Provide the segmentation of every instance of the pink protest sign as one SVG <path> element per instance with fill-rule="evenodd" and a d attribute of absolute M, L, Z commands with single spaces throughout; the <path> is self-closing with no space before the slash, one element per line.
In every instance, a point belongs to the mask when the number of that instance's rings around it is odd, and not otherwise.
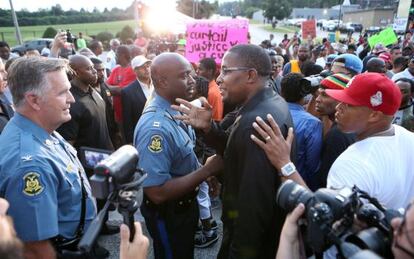
<path fill-rule="evenodd" d="M 186 54 L 186 58 L 191 62 L 197 63 L 201 59 L 209 57 L 215 59 L 216 63 L 220 64 L 225 52 L 233 46 L 239 44 L 243 44 L 248 42 L 247 38 L 248 30 L 248 19 L 232 19 L 230 20 L 219 20 L 215 21 L 209 20 L 198 20 L 187 24 Z"/>

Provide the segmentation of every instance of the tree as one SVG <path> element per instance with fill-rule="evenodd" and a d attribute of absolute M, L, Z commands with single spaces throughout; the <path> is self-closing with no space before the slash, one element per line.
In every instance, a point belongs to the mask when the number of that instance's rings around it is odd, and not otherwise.
<path fill-rule="evenodd" d="M 57 30 L 55 28 L 51 27 L 47 27 L 47 28 L 43 34 L 42 38 L 54 38 L 56 36 L 57 32 Z"/>
<path fill-rule="evenodd" d="M 59 16 L 64 14 L 64 12 L 60 4 L 56 4 L 56 5 L 51 7 L 51 11 L 54 16 Z"/>
<path fill-rule="evenodd" d="M 265 4 L 265 8 L 264 16 L 268 19 L 272 20 L 274 16 L 277 20 L 281 20 L 287 17 L 291 14 L 292 9 L 290 3 L 286 0 L 266 0 Z"/>
<path fill-rule="evenodd" d="M 96 40 L 98 40 L 102 42 L 102 43 L 105 47 L 106 50 L 109 45 L 109 41 L 114 38 L 114 35 L 112 33 L 108 32 L 101 32 L 96 35 Z"/>
<path fill-rule="evenodd" d="M 126 42 L 127 39 L 134 39 L 135 33 L 134 31 L 130 26 L 126 25 L 126 27 L 125 25 L 119 35 L 119 39 L 120 38 L 122 42 Z"/>
<path fill-rule="evenodd" d="M 181 12 L 189 16 L 193 17 L 193 12 L 195 9 L 195 16 L 194 18 L 198 19 L 205 18 L 209 18 L 215 11 L 217 7 L 216 4 L 211 4 L 207 1 L 203 0 L 178 0 L 177 3 L 177 11 Z M 193 11 L 193 7 L 195 8 Z"/>

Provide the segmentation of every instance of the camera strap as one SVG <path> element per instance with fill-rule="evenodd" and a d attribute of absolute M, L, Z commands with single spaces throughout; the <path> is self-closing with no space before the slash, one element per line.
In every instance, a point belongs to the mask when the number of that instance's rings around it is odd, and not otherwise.
<path fill-rule="evenodd" d="M 85 223 L 86 207 L 87 192 L 85 187 L 84 180 L 82 176 L 82 172 L 85 173 L 83 168 L 81 164 L 77 158 L 76 153 L 71 152 L 66 146 L 62 137 L 58 134 L 54 133 L 54 137 L 58 139 L 60 145 L 68 156 L 72 163 L 78 167 L 78 174 L 80 179 L 81 193 L 81 213 L 79 223 L 76 230 L 75 231 L 75 235 L 74 239 L 79 239 L 82 237 L 84 230 Z"/>
<path fill-rule="evenodd" d="M 86 189 L 84 185 L 84 181 L 81 172 L 80 168 L 78 171 L 78 173 L 80 178 L 81 186 L 81 191 L 82 195 L 81 200 L 81 212 L 79 224 L 76 231 L 75 232 L 76 237 L 80 237 L 83 235 L 85 223 L 86 205 L 86 200 L 87 194 Z"/>

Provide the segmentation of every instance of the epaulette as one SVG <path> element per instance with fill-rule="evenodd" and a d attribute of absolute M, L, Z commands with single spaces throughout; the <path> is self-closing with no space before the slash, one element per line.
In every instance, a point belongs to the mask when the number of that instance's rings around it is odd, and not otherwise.
<path fill-rule="evenodd" d="M 29 162 L 29 161 L 33 161 L 35 156 L 36 156 L 33 143 L 34 139 L 33 136 L 30 132 L 24 131 L 23 131 L 20 136 L 20 150 L 19 154 L 20 158 L 20 163 Z"/>

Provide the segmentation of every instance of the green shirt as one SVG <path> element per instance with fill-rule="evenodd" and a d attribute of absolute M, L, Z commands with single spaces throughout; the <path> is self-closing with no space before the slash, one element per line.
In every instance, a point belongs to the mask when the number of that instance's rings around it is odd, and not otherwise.
<path fill-rule="evenodd" d="M 81 38 L 78 38 L 76 41 L 76 45 L 77 49 L 87 48 L 85 47 L 87 47 L 85 39 Z"/>

